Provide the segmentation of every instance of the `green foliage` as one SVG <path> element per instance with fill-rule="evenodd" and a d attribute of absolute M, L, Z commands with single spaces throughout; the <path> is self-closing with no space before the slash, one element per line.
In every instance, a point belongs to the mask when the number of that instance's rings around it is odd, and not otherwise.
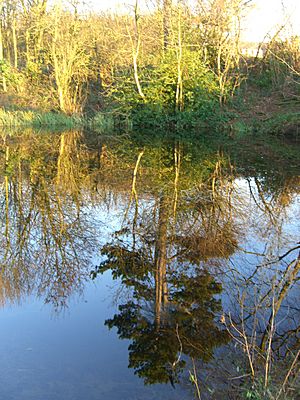
<path fill-rule="evenodd" d="M 276 382 L 269 381 L 266 388 L 264 380 L 263 375 L 256 377 L 255 381 L 250 384 L 249 382 L 246 383 L 242 394 L 241 399 L 250 400 L 272 400 L 275 398 L 289 400 L 293 400 L 294 398 L 293 396 L 286 393 L 287 392 L 282 392 L 282 396 L 277 397 L 281 388 L 280 384 Z M 275 367 L 273 373 L 274 378 L 281 377 L 282 372 Z"/>
<path fill-rule="evenodd" d="M 296 138 L 300 136 L 300 112 L 290 112 L 283 114 L 278 114 L 272 117 L 264 122 L 261 127 L 261 132 L 265 134 L 278 135 L 283 135 Z"/>
<path fill-rule="evenodd" d="M 115 123 L 115 119 L 113 114 L 108 113 L 104 113 L 98 112 L 93 115 L 87 122 L 88 127 L 92 128 L 95 132 L 101 133 L 111 131 L 114 129 Z"/>
<path fill-rule="evenodd" d="M 8 62 L 4 60 L 0 60 L 0 74 L 5 78 L 7 82 L 14 91 L 18 91 L 20 87 L 22 87 L 23 86 L 25 81 L 25 77 L 23 73 L 13 68 Z"/>
<path fill-rule="evenodd" d="M 147 66 L 140 68 L 139 75 L 145 99 L 141 98 L 138 92 L 133 77 L 133 71 L 129 70 L 119 71 L 119 77 L 109 94 L 113 96 L 119 107 L 126 112 L 131 114 L 136 125 L 159 126 L 176 124 L 180 127 L 189 126 L 200 127 L 204 125 L 211 119 L 216 116 L 216 113 L 220 108 L 218 100 L 219 96 L 219 90 L 216 78 L 206 65 L 204 65 L 199 52 L 185 49 L 182 55 L 182 62 L 180 63 L 182 82 L 182 103 L 180 104 L 181 112 L 178 111 L 178 104 L 176 104 L 176 95 L 178 79 L 178 61 L 176 51 L 171 49 L 167 51 L 164 56 L 157 65 Z"/>
<path fill-rule="evenodd" d="M 0 72 L 3 76 L 7 78 L 9 74 L 10 68 L 9 64 L 4 60 L 0 60 Z"/>
<path fill-rule="evenodd" d="M 269 69 L 265 69 L 259 76 L 256 81 L 257 86 L 261 88 L 261 89 L 265 89 L 269 88 L 269 90 L 272 86 L 272 71 Z"/>
<path fill-rule="evenodd" d="M 242 119 L 238 119 L 233 122 L 231 126 L 232 136 L 233 134 L 235 138 L 238 139 L 248 136 L 252 131 L 252 126 L 248 124 L 244 121 Z"/>

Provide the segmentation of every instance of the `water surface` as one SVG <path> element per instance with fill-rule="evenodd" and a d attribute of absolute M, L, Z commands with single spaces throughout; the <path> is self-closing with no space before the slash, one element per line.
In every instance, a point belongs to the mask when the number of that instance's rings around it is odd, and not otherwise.
<path fill-rule="evenodd" d="M 193 377 L 199 374 L 209 394 L 221 398 L 229 390 L 226 378 L 220 372 L 239 365 L 238 355 L 233 354 L 231 328 L 242 325 L 249 335 L 255 326 L 258 344 L 264 348 L 272 313 L 278 323 L 274 332 L 274 356 L 280 357 L 296 345 L 299 328 L 299 310 L 297 306 L 299 266 L 299 169 L 276 167 L 271 159 L 247 161 L 202 140 L 135 140 L 127 135 L 112 137 L 101 137 L 84 132 L 42 133 L 28 131 L 21 134 L 3 133 L 0 150 L 1 179 L 0 204 L 1 208 L 0 341 L 0 392 L 3 399 L 57 399 L 189 399 L 195 396 Z"/>

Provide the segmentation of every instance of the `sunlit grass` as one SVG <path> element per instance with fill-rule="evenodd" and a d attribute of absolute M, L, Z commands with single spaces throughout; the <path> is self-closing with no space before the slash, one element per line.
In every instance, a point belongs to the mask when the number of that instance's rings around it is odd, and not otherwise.
<path fill-rule="evenodd" d="M 121 119 L 112 113 L 96 113 L 88 118 L 88 117 L 77 115 L 72 115 L 70 116 L 62 113 L 15 110 L 10 110 L 0 109 L 0 126 L 14 128 L 24 127 L 43 128 L 62 128 L 66 129 L 79 128 L 88 128 L 98 133 L 110 132 L 120 127 L 124 129 L 129 129 L 131 126 L 131 122 L 123 118 Z"/>
<path fill-rule="evenodd" d="M 84 118 L 79 116 L 69 116 L 61 113 L 47 112 L 27 111 L 23 111 L 19 110 L 9 111 L 2 109 L 0 111 L 0 126 L 13 127 L 31 126 L 34 127 L 59 127 L 72 128 L 82 126 L 86 123 Z"/>

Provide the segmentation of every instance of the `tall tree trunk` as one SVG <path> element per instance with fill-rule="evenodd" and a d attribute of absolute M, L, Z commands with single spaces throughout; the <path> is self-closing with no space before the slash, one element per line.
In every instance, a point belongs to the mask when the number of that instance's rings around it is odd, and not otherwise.
<path fill-rule="evenodd" d="M 63 77 L 62 76 L 61 72 L 61 68 L 59 64 L 59 58 L 57 52 L 57 48 L 56 48 L 58 40 L 58 31 L 59 17 L 61 14 L 61 2 L 58 2 L 56 6 L 54 24 L 55 24 L 54 28 L 54 32 L 52 42 L 52 53 L 54 72 L 59 104 L 61 111 L 66 112 L 66 108 L 65 95 L 64 86 L 62 82 Z"/>
<path fill-rule="evenodd" d="M 30 34 L 29 29 L 26 29 L 25 36 L 25 40 L 26 56 L 26 65 L 29 66 L 30 60 L 31 59 L 30 52 Z"/>
<path fill-rule="evenodd" d="M 132 49 L 133 61 L 134 73 L 134 77 L 138 92 L 142 99 L 145 100 L 145 96 L 142 89 L 139 79 L 138 70 L 138 60 L 140 45 L 141 44 L 140 37 L 139 27 L 138 22 L 139 18 L 138 11 L 138 0 L 136 0 L 134 12 L 134 24 L 135 36 L 134 41 L 131 37 Z"/>
<path fill-rule="evenodd" d="M 164 50 L 166 50 L 169 44 L 170 28 L 171 16 L 172 0 L 163 0 L 163 44 Z"/>
<path fill-rule="evenodd" d="M 13 16 L 12 31 L 13 48 L 14 50 L 14 66 L 17 70 L 18 66 L 18 53 L 17 42 L 16 25 L 16 15 Z"/>
<path fill-rule="evenodd" d="M 178 40 L 176 52 L 177 54 L 177 76 L 176 97 L 176 111 L 182 111 L 183 107 L 183 92 L 182 71 L 182 43 L 181 22 L 181 9 L 179 5 L 178 16 Z"/>
<path fill-rule="evenodd" d="M 0 22 L 0 63 L 4 62 L 3 41 L 2 26 L 1 21 Z M 6 78 L 3 73 L 2 76 L 2 88 L 5 93 L 7 90 Z M 0 4 L 0 13 L 2 14 L 3 5 L 1 1 Z"/>

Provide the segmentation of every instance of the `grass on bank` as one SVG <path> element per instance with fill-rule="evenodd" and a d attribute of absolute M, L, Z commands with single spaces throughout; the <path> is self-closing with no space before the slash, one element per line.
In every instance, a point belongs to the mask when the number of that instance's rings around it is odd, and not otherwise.
<path fill-rule="evenodd" d="M 282 113 L 277 114 L 263 122 L 261 129 L 262 133 L 271 134 L 278 136 L 282 135 L 288 138 L 300 138 L 300 112 L 288 112 Z"/>
<path fill-rule="evenodd" d="M 99 112 L 95 113 L 89 117 L 77 115 L 68 115 L 57 112 L 43 112 L 28 110 L 5 110 L 4 108 L 0 109 L 0 127 L 19 128 L 23 127 L 42 128 L 63 129 L 88 128 L 98 133 L 102 133 L 107 131 L 111 131 L 117 128 L 127 129 L 131 129 L 132 127 L 131 121 L 127 118 L 121 118 L 113 113 L 105 113 Z"/>
<path fill-rule="evenodd" d="M 183 112 L 173 115 L 152 112 L 148 114 L 144 108 L 135 110 L 135 112 L 127 114 L 114 111 L 106 112 L 97 112 L 90 115 L 68 115 L 59 112 L 15 109 L 11 109 L 6 107 L 0 108 L 0 126 L 14 128 L 30 127 L 35 128 L 58 129 L 70 129 L 87 128 L 99 134 L 115 131 L 145 131 L 150 130 L 152 136 L 156 131 L 175 132 L 185 135 L 202 136 L 204 132 L 236 139 L 259 137 L 279 137 L 300 140 L 300 112 L 294 107 L 288 111 L 287 106 L 269 110 L 270 106 L 263 110 L 259 106 L 263 99 L 259 97 L 255 101 L 258 105 L 248 105 L 248 112 L 242 109 L 240 105 L 231 108 L 230 111 L 228 107 L 213 109 L 207 109 L 204 114 L 197 111 Z"/>
<path fill-rule="evenodd" d="M 7 127 L 48 127 L 56 127 L 73 128 L 85 125 L 84 124 L 84 118 L 77 116 L 69 116 L 61 113 L 47 112 L 28 111 L 24 111 L 18 110 L 8 111 L 4 109 L 0 109 L 0 126 Z"/>

